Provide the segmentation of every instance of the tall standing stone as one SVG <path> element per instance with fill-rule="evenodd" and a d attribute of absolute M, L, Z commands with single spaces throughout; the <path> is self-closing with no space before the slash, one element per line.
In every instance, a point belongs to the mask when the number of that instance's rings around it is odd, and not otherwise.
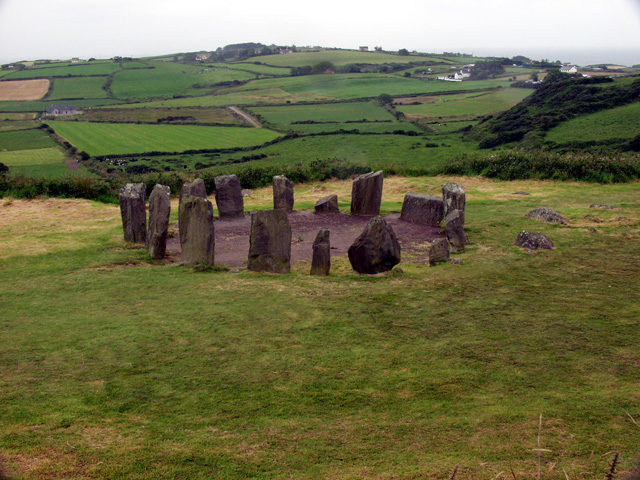
<path fill-rule="evenodd" d="M 289 213 L 293 211 L 294 199 L 294 190 L 293 183 L 286 177 L 282 175 L 273 176 L 273 193 L 274 209 L 282 209 Z"/>
<path fill-rule="evenodd" d="M 183 198 L 188 195 L 198 197 L 205 198 L 206 200 L 207 196 L 206 189 L 204 181 L 201 179 L 196 179 L 191 182 L 184 182 L 180 193 L 179 202 L 179 211 L 182 204 Z"/>
<path fill-rule="evenodd" d="M 445 215 L 452 210 L 459 210 L 460 212 L 462 222 L 464 225 L 466 200 L 466 195 L 463 187 L 450 181 L 442 186 L 443 199 L 445 204 Z"/>
<path fill-rule="evenodd" d="M 464 251 L 466 244 L 466 235 L 460 210 L 453 210 L 448 212 L 445 218 L 445 227 L 446 235 L 453 253 L 459 253 Z"/>
<path fill-rule="evenodd" d="M 378 171 L 361 175 L 354 179 L 352 186 L 351 215 L 375 216 L 379 215 L 382 196 L 383 182 L 383 171 Z"/>
<path fill-rule="evenodd" d="M 188 195 L 184 195 L 179 208 L 179 218 L 180 240 L 182 251 L 182 262 L 189 265 L 198 264 L 213 265 L 214 261 L 214 252 L 215 242 L 213 208 L 212 204 L 208 199 L 196 196 Z"/>
<path fill-rule="evenodd" d="M 156 183 L 149 198 L 149 219 L 147 237 L 147 245 L 151 259 L 160 259 L 164 258 L 166 250 L 166 241 L 167 237 L 170 213 L 170 187 L 158 184 Z"/>
<path fill-rule="evenodd" d="M 142 183 L 128 183 L 119 190 L 119 200 L 125 241 L 135 243 L 146 244 L 146 209 L 145 202 L 146 186 Z"/>
<path fill-rule="evenodd" d="M 320 229 L 313 243 L 313 249 L 312 264 L 310 274 L 313 275 L 329 275 L 331 262 L 330 259 L 330 231 L 326 229 Z"/>
<path fill-rule="evenodd" d="M 338 196 L 334 194 L 322 198 L 316 201 L 314 208 L 316 213 L 339 213 L 338 200 Z"/>
<path fill-rule="evenodd" d="M 220 218 L 225 218 L 242 217 L 244 214 L 244 202 L 240 183 L 236 175 L 222 175 L 215 177 L 215 198 Z"/>
<path fill-rule="evenodd" d="M 404 198 L 400 219 L 414 223 L 434 226 L 438 226 L 444 217 L 444 202 L 440 197 L 433 195 L 428 195 L 412 193 L 407 193 Z"/>
<path fill-rule="evenodd" d="M 401 261 L 401 248 L 394 231 L 382 217 L 375 217 L 370 220 L 361 234 L 350 247 L 348 251 L 348 256 L 353 269 L 359 273 L 370 274 L 374 274 L 384 272 L 390 270 Z"/>
<path fill-rule="evenodd" d="M 250 245 L 248 259 L 248 269 L 257 272 L 290 273 L 291 245 L 292 234 L 287 214 L 283 209 L 267 211 L 260 211 L 252 214 L 251 219 Z"/>

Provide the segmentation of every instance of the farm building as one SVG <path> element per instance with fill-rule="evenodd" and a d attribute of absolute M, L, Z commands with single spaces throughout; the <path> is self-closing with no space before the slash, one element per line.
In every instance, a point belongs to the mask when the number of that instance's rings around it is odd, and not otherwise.
<path fill-rule="evenodd" d="M 577 73 L 578 69 L 577 66 L 573 65 L 565 65 L 560 68 L 560 72 L 565 73 L 573 74 Z"/>
<path fill-rule="evenodd" d="M 368 46 L 361 46 L 360 45 L 359 50 L 363 52 L 367 52 L 369 51 Z"/>
<path fill-rule="evenodd" d="M 46 115 L 55 117 L 60 116 L 68 116 L 77 114 L 78 112 L 77 108 L 72 106 L 66 105 L 54 105 L 46 110 Z"/>
<path fill-rule="evenodd" d="M 208 53 L 200 53 L 195 55 L 197 56 L 195 57 L 196 61 L 204 61 L 210 58 L 212 54 Z"/>

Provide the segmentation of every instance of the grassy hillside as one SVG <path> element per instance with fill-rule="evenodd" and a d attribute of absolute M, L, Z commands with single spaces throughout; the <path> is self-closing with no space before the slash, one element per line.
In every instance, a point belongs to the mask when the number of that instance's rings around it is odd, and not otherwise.
<path fill-rule="evenodd" d="M 0 332 L 0 451 L 4 475 L 13 478 L 212 478 L 450 478 L 455 468 L 458 478 L 535 478 L 540 464 L 543 479 L 603 479 L 614 452 L 620 453 L 619 478 L 636 463 L 640 431 L 629 417 L 640 418 L 638 261 L 629 245 L 640 241 L 640 209 L 636 184 L 610 186 L 545 182 L 500 182 L 471 178 L 385 178 L 383 211 L 399 211 L 404 191 L 436 192 L 449 179 L 463 184 L 468 194 L 466 219 L 470 243 L 461 265 L 415 265 L 403 256 L 402 273 L 365 278 L 353 274 L 345 258 L 334 258 L 330 278 L 309 277 L 307 263 L 285 276 L 222 272 L 199 273 L 173 264 L 149 263 L 145 250 L 123 244 L 119 207 L 77 200 L 6 201 L 1 205 Z M 558 247 L 553 251 L 531 255 L 511 245 L 516 234 L 524 228 L 547 232 Z M 297 209 L 332 191 L 348 199 L 350 182 L 296 186 Z M 570 227 L 543 224 L 523 218 L 527 211 L 544 204 L 568 216 Z M 272 193 L 268 187 L 246 198 L 246 210 L 269 208 Z M 616 211 L 595 211 L 587 206 L 600 201 L 621 207 Z M 531 192 L 529 197 L 513 195 L 514 190 Z"/>
<path fill-rule="evenodd" d="M 559 124 L 548 132 L 545 139 L 559 144 L 571 142 L 597 142 L 618 139 L 630 139 L 640 134 L 640 102 L 605 110 L 595 113 L 578 117 Z"/>
<path fill-rule="evenodd" d="M 71 170 L 65 162 L 65 157 L 62 151 L 58 148 L 54 147 L 44 148 L 12 151 L 4 152 L 0 151 L 0 162 L 9 167 L 9 174 L 12 176 L 21 176 L 51 178 L 55 178 L 71 176 L 79 176 L 85 178 L 91 175 L 89 171 L 84 168 L 79 168 L 75 170 Z"/>
<path fill-rule="evenodd" d="M 357 63 L 366 64 L 399 63 L 407 63 L 411 61 L 422 61 L 447 62 L 444 59 L 424 56 L 403 56 L 385 53 L 352 51 L 348 50 L 322 50 L 315 52 L 301 52 L 254 57 L 247 60 L 250 61 L 258 61 L 268 65 L 294 67 L 309 66 L 317 64 L 321 62 L 330 62 L 336 66 L 340 66 Z"/>
<path fill-rule="evenodd" d="M 22 150 L 51 147 L 55 145 L 53 141 L 43 129 L 27 129 L 26 130 L 8 131 L 0 132 L 0 151 L 7 151 Z"/>
<path fill-rule="evenodd" d="M 48 98 L 49 100 L 64 99 L 99 98 L 106 98 L 107 94 L 103 87 L 108 77 L 73 77 L 71 78 L 58 78 L 53 80 L 54 84 L 53 90 Z"/>
<path fill-rule="evenodd" d="M 75 76 L 98 75 L 107 75 L 121 69 L 119 63 L 109 62 L 100 63 L 77 64 L 55 67 L 27 69 L 11 73 L 5 78 L 12 79 L 41 78 Z"/>
<path fill-rule="evenodd" d="M 254 129 L 235 127 L 223 127 L 167 125 L 121 124 L 51 121 L 47 123 L 60 135 L 80 150 L 94 156 L 149 152 L 154 151 L 179 152 L 192 149 L 205 149 L 243 147 L 261 144 L 276 138 L 279 134 L 266 129 Z"/>

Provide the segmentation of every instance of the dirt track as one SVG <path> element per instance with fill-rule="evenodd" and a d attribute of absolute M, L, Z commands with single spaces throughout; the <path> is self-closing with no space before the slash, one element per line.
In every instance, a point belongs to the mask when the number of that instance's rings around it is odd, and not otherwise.
<path fill-rule="evenodd" d="M 289 219 L 292 230 L 292 263 L 310 263 L 312 256 L 312 245 L 319 228 L 326 228 L 330 230 L 331 253 L 332 257 L 346 256 L 349 246 L 362 231 L 370 218 L 331 213 L 323 214 L 315 214 L 311 211 L 291 212 Z M 250 215 L 248 214 L 241 218 L 215 221 L 215 264 L 237 267 L 246 266 L 249 247 Z M 425 243 L 443 235 L 439 227 L 431 227 L 408 222 L 399 219 L 399 214 L 392 214 L 384 217 L 394 230 L 401 245 L 404 262 L 410 257 L 412 261 L 421 263 L 428 259 L 424 247 Z M 178 236 L 168 240 L 167 251 L 170 256 L 179 261 L 180 253 L 180 245 Z"/>
<path fill-rule="evenodd" d="M 262 128 L 262 125 L 255 119 L 237 107 L 233 106 L 228 106 L 227 108 L 233 113 L 238 116 L 242 118 L 243 120 L 252 125 L 256 128 Z"/>

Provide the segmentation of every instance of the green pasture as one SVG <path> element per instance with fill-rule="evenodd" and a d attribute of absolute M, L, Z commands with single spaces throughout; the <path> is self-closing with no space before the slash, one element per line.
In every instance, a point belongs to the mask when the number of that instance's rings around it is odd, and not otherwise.
<path fill-rule="evenodd" d="M 24 130 L 36 128 L 38 126 L 38 122 L 34 120 L 0 120 L 0 132 L 5 131 L 20 130 Z"/>
<path fill-rule="evenodd" d="M 310 105 L 273 106 L 269 107 L 250 107 L 251 111 L 261 116 L 268 122 L 278 124 L 289 124 L 299 121 L 328 122 L 340 122 L 364 120 L 369 121 L 390 121 L 395 119 L 391 114 L 373 102 L 351 102 L 347 103 L 318 104 Z"/>
<path fill-rule="evenodd" d="M 156 123 L 160 120 L 172 117 L 177 118 L 171 123 L 186 123 L 184 122 L 205 123 L 244 124 L 231 114 L 228 109 L 217 107 L 211 107 L 207 108 L 199 107 L 192 108 L 131 108 L 127 109 L 121 108 L 111 108 L 93 109 L 85 111 L 79 118 L 80 120 L 102 122 L 111 122 L 115 123 L 126 122 Z"/>
<path fill-rule="evenodd" d="M 42 78 L 74 76 L 97 75 L 107 75 L 121 69 L 120 64 L 111 62 L 95 63 L 76 64 L 60 67 L 40 68 L 26 69 L 12 73 L 5 78 L 13 79 Z"/>
<path fill-rule="evenodd" d="M 279 127 L 288 130 L 301 133 L 339 132 L 341 130 L 351 131 L 356 130 L 361 133 L 390 133 L 398 131 L 422 133 L 422 130 L 412 123 L 406 122 L 399 122 L 394 120 L 386 122 L 360 122 L 338 123 L 299 124 L 291 124 Z"/>
<path fill-rule="evenodd" d="M 13 176 L 28 176 L 33 177 L 56 178 L 68 176 L 83 176 L 81 177 L 93 176 L 84 168 L 80 168 L 76 170 L 70 170 L 65 161 L 65 157 L 62 151 L 55 147 L 27 150 L 23 150 L 4 152 L 0 151 L 0 162 L 9 167 L 9 174 Z"/>
<path fill-rule="evenodd" d="M 52 93 L 48 98 L 49 100 L 62 99 L 102 98 L 106 98 L 107 92 L 102 88 L 108 77 L 72 77 L 70 78 L 57 78 L 52 80 L 54 84 Z"/>
<path fill-rule="evenodd" d="M 503 88 L 495 91 L 452 95 L 446 95 L 430 98 L 430 102 L 417 105 L 397 105 L 396 109 L 406 114 L 417 115 L 428 117 L 472 117 L 507 110 L 533 93 L 531 89 Z"/>
<path fill-rule="evenodd" d="M 245 62 L 236 62 L 232 63 L 214 63 L 213 66 L 217 66 L 253 72 L 254 73 L 263 75 L 286 76 L 290 75 L 290 68 L 282 67 L 275 67 L 259 63 Z"/>
<path fill-rule="evenodd" d="M 543 182 L 499 182 L 473 178 L 385 178 L 383 211 L 399 212 L 404 191 L 439 193 L 441 184 L 453 179 L 467 190 L 466 228 L 470 240 L 461 265 L 430 266 L 414 262 L 403 248 L 402 272 L 365 278 L 354 274 L 345 258 L 334 255 L 329 278 L 308 276 L 309 263 L 295 265 L 292 273 L 284 276 L 220 271 L 199 272 L 171 263 L 151 262 L 144 248 L 123 243 L 119 207 L 79 200 L 3 200 L 1 205 L 0 332 L 0 453 L 5 478 L 188 479 L 309 479 L 416 478 L 459 479 L 534 478 L 580 480 L 605 478 L 614 452 L 620 454 L 616 477 L 623 478 L 636 463 L 640 441 L 640 352 L 639 262 L 632 245 L 640 240 L 640 206 L 636 184 L 608 185 Z M 546 232 L 556 244 L 556 250 L 531 254 L 512 246 L 514 237 L 523 229 Z M 296 186 L 297 209 L 332 191 L 348 199 L 349 181 Z M 523 218 L 528 210 L 545 204 L 569 218 L 569 226 L 548 225 Z M 245 199 L 247 211 L 271 207 L 269 187 Z M 618 211 L 595 211 L 587 206 L 595 201 L 618 205 Z M 526 197 L 512 195 L 516 190 L 532 193 Z M 174 201 L 172 223 L 177 219 Z"/>
<path fill-rule="evenodd" d="M 53 147 L 55 143 L 44 130 L 35 128 L 36 129 L 31 129 L 11 131 L 4 131 L 0 132 L 0 152 L 3 151 L 26 150 Z"/>
<path fill-rule="evenodd" d="M 47 122 L 57 133 L 76 147 L 92 156 L 115 154 L 139 153 L 155 151 L 178 152 L 193 149 L 210 149 L 244 147 L 261 144 L 276 138 L 278 133 L 265 129 L 187 125 L 169 125 L 123 124 L 53 121 Z"/>
<path fill-rule="evenodd" d="M 634 103 L 581 116 L 561 123 L 547 132 L 545 139 L 560 144 L 570 142 L 582 142 L 632 138 L 640 134 L 640 102 Z"/>
<path fill-rule="evenodd" d="M 250 62 L 255 60 L 268 65 L 288 67 L 294 67 L 311 66 L 323 62 L 330 62 L 336 66 L 341 66 L 354 63 L 371 64 L 396 63 L 420 62 L 435 61 L 445 61 L 440 58 L 425 56 L 403 56 L 385 53 L 352 51 L 348 50 L 322 50 L 314 52 L 300 52 L 253 57 L 247 60 Z"/>
<path fill-rule="evenodd" d="M 53 105 L 61 103 L 57 101 L 45 100 L 37 100 L 35 101 L 0 101 L 0 112 L 39 112 L 41 113 Z M 122 100 L 118 100 L 107 98 L 101 98 L 99 99 L 79 99 L 65 100 L 63 103 L 67 105 L 75 106 L 79 108 L 86 107 L 93 107 L 105 105 L 109 105 L 122 103 Z"/>
<path fill-rule="evenodd" d="M 197 84 L 207 86 L 222 82 L 243 81 L 255 78 L 255 74 L 238 70 L 233 70 L 226 68 L 214 68 L 206 66 L 196 66 L 157 61 L 148 63 L 153 69 L 124 70 L 116 74 L 111 88 L 114 96 L 121 98 L 137 98 L 141 99 L 157 97 L 168 97 L 179 94 L 202 95 L 211 90 L 211 87 L 201 88 L 193 88 Z"/>

